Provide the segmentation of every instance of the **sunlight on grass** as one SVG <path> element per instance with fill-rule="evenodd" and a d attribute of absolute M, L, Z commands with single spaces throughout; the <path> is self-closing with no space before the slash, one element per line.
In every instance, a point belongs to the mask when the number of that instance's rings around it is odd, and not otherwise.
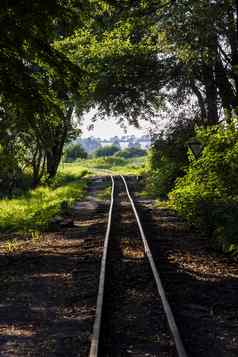
<path fill-rule="evenodd" d="M 87 179 L 82 177 L 88 175 L 103 174 L 103 169 L 108 174 L 121 174 L 126 175 L 130 174 L 139 175 L 143 172 L 144 164 L 144 158 L 139 158 L 127 159 L 111 157 L 86 160 L 82 160 L 74 163 L 61 165 L 59 173 L 50 186 L 42 186 L 21 195 L 16 198 L 10 199 L 2 199 L 0 202 L 0 232 L 26 232 L 30 233 L 34 231 L 42 231 L 47 229 L 52 219 L 60 213 L 64 207 L 68 207 L 72 206 L 75 200 L 82 198 L 86 188 Z M 10 245 L 8 250 L 14 250 L 14 246 Z"/>
<path fill-rule="evenodd" d="M 14 199 L 4 199 L 0 201 L 0 232 L 31 232 L 35 230 L 46 230 L 53 217 L 60 213 L 62 206 L 71 206 L 75 200 L 81 198 L 85 192 L 87 180 L 82 178 L 86 171 L 78 167 L 77 169 L 75 168 L 62 169 L 60 174 L 52 185 L 51 187 L 40 187 Z"/>
<path fill-rule="evenodd" d="M 85 160 L 81 160 L 71 165 L 75 166 L 77 164 L 83 168 L 87 169 L 98 175 L 102 174 L 104 170 L 108 174 L 137 175 L 141 175 L 144 170 L 144 165 L 145 157 L 139 157 L 130 159 L 126 159 L 112 156 L 113 157 L 103 157 Z"/>

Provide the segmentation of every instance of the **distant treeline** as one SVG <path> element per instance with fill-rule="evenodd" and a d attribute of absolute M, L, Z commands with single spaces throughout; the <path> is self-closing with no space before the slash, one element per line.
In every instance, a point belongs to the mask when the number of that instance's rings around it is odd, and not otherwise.
<path fill-rule="evenodd" d="M 140 137 L 137 137 L 133 135 L 126 135 L 128 136 L 123 136 L 121 137 L 115 136 L 111 138 L 107 139 L 103 139 L 95 137 L 81 138 L 77 139 L 76 142 L 80 144 L 84 150 L 88 153 L 90 153 L 94 152 L 98 148 L 110 145 L 115 145 L 119 147 L 120 149 L 131 148 L 138 148 L 145 149 L 151 146 L 151 139 L 149 135 L 144 135 Z"/>

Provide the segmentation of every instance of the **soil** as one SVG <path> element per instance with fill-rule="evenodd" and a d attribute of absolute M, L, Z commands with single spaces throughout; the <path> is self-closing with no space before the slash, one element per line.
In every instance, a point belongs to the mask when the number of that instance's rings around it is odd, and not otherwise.
<path fill-rule="evenodd" d="M 0 301 L 0 357 L 61 356 L 86 356 L 90 345 L 90 337 L 94 320 L 100 264 L 103 243 L 107 222 L 108 202 L 101 202 L 96 199 L 97 193 L 103 190 L 110 181 L 95 178 L 89 187 L 88 194 L 84 202 L 78 202 L 72 212 L 71 219 L 75 223 L 68 228 L 58 227 L 57 231 L 43 234 L 34 240 L 18 235 L 14 236 L 17 247 L 16 251 L 8 253 L 3 239 L 11 239 L 10 235 L 2 238 L 0 261 L 0 286 L 1 290 Z"/>
<path fill-rule="evenodd" d="M 71 356 L 84 357 L 88 355 L 90 340 L 95 313 L 100 263 L 110 201 L 97 200 L 97 194 L 110 184 L 110 180 L 95 178 L 89 188 L 88 195 L 84 202 L 78 202 L 71 216 L 71 224 L 67 227 L 60 226 L 53 232 L 45 233 L 33 240 L 21 235 L 1 236 L 0 253 L 0 357 L 40 357 Z M 137 196 L 139 212 L 145 232 L 149 240 L 164 286 L 189 357 L 234 357 L 238 355 L 238 260 L 213 251 L 210 247 L 208 238 L 192 228 L 173 212 L 164 208 L 155 208 L 153 199 L 143 200 Z M 157 319 L 155 304 L 157 297 L 153 297 L 147 289 L 150 278 L 145 264 L 145 277 L 137 280 L 131 290 L 130 301 L 131 305 L 146 301 L 145 314 L 153 312 L 151 319 L 153 325 Z M 129 273 L 132 260 L 141 262 L 143 255 L 136 244 L 132 249 L 125 238 L 122 246 Z M 131 311 L 131 319 L 128 324 L 131 335 L 139 340 L 143 338 L 142 327 L 148 336 L 152 326 L 140 324 L 134 329 L 133 320 L 138 310 Z M 131 218 L 125 209 L 124 223 L 124 239 L 130 230 L 135 231 Z M 128 355 L 141 356 L 143 341 L 139 352 L 137 343 L 127 350 Z M 15 239 L 17 249 L 11 252 L 6 245 L 6 240 Z M 121 309 L 121 314 L 129 313 L 126 305 Z M 151 350 L 150 356 L 163 356 Z M 137 184 L 131 179 L 133 191 Z M 156 339 L 162 335 L 153 334 L 157 338 L 152 341 L 151 347 Z M 128 274 L 128 285 L 133 278 Z M 136 274 L 136 268 L 131 271 Z"/>
<path fill-rule="evenodd" d="M 211 245 L 208 238 L 192 228 L 172 211 L 165 208 L 155 208 L 154 200 L 142 200 L 137 195 L 137 202 L 144 229 L 151 246 L 161 278 L 183 339 L 189 357 L 233 357 L 238 356 L 238 259 L 227 256 L 211 249 Z"/>

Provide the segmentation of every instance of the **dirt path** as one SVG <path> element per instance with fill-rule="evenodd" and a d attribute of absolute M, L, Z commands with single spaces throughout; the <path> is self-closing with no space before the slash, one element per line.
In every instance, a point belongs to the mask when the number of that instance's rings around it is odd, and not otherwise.
<path fill-rule="evenodd" d="M 153 253 L 157 260 L 157 265 L 177 322 L 182 334 L 186 349 L 190 357 L 238 357 L 238 261 L 213 251 L 210 247 L 207 238 L 189 228 L 187 224 L 177 217 L 175 213 L 167 209 L 155 208 L 153 200 L 144 200 L 138 199 L 140 214 L 143 218 L 143 223 L 147 236 L 150 240 Z"/>
<path fill-rule="evenodd" d="M 6 254 L 5 244 L 1 245 L 0 265 L 1 269 L 0 276 L 0 357 L 53 356 L 86 356 L 89 346 L 92 327 L 95 312 L 99 267 L 106 224 L 108 205 L 100 203 L 95 197 L 97 193 L 105 188 L 105 182 L 95 179 L 89 189 L 89 197 L 83 202 L 78 203 L 73 212 L 74 226 L 43 235 L 36 243 L 21 236 L 17 237 L 18 245 L 17 251 L 11 254 Z"/>
<path fill-rule="evenodd" d="M 100 260 L 107 219 L 108 203 L 99 202 L 96 198 L 97 193 L 105 189 L 105 182 L 96 179 L 89 188 L 88 197 L 84 202 L 78 202 L 72 215 L 74 226 L 47 233 L 33 241 L 20 236 L 16 237 L 18 244 L 16 252 L 9 254 L 4 241 L 0 246 L 0 357 L 53 357 L 57 356 L 78 357 L 87 357 L 95 311 Z M 170 210 L 154 208 L 153 201 L 139 200 L 140 212 L 146 233 L 151 242 L 153 252 L 157 259 L 157 264 L 185 344 L 190 357 L 238 357 L 238 261 L 214 252 L 210 249 L 206 238 L 193 231 Z"/>

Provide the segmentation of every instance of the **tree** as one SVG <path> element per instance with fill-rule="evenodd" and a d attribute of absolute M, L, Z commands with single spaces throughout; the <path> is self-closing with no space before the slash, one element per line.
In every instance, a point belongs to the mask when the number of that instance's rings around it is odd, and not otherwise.
<path fill-rule="evenodd" d="M 65 143 L 73 131 L 72 113 L 80 115 L 91 107 L 98 107 L 98 117 L 114 115 L 122 126 L 124 119 L 137 126 L 141 118 L 149 120 L 161 111 L 167 111 L 172 106 L 175 111 L 188 102 L 193 103 L 200 111 L 200 115 L 193 118 L 201 125 L 213 125 L 223 118 L 223 112 L 228 122 L 237 109 L 238 81 L 238 6 L 236 0 L 191 1 L 187 0 L 175 1 L 158 0 L 154 1 L 131 1 L 125 0 L 118 2 L 96 0 L 80 2 L 73 0 L 33 1 L 24 0 L 20 2 L 3 1 L 0 11 L 0 30 L 3 35 L 0 40 L 0 77 L 0 104 L 1 114 L 9 124 L 9 129 L 14 124 L 15 129 L 24 142 L 29 137 L 35 152 L 31 158 L 35 180 L 39 181 L 43 171 L 51 178 L 56 174 Z"/>
<path fill-rule="evenodd" d="M 70 162 L 74 161 L 78 159 L 86 159 L 88 155 L 87 154 L 85 150 L 84 150 L 80 144 L 70 144 L 66 149 L 64 155 L 64 162 Z"/>
<path fill-rule="evenodd" d="M 131 158 L 144 156 L 146 154 L 146 150 L 144 150 L 138 147 L 130 147 L 132 148 L 127 148 L 123 150 L 118 151 L 116 154 L 117 157 L 121 157 L 127 159 Z"/>
<path fill-rule="evenodd" d="M 31 2 L 24 0 L 20 2 L 2 1 L 0 12 L 0 30 L 3 35 L 0 40 L 0 56 L 1 60 L 0 69 L 1 82 L 0 87 L 0 97 L 1 119 L 6 127 L 4 130 L 12 131 L 14 127 L 14 133 L 9 140 L 15 140 L 16 134 L 25 150 L 24 161 L 32 167 L 33 179 L 33 186 L 39 183 L 42 176 L 46 173 L 49 178 L 53 177 L 56 173 L 65 141 L 73 133 L 72 118 L 75 98 L 79 96 L 79 88 L 78 84 L 82 77 L 82 73 L 78 65 L 73 64 L 70 60 L 56 49 L 53 44 L 56 39 L 69 35 L 75 27 L 80 25 L 80 17 L 83 11 L 79 14 L 79 10 L 82 6 L 79 2 L 68 0 L 63 2 L 56 0 L 50 2 L 42 1 Z"/>
<path fill-rule="evenodd" d="M 236 57 L 238 35 L 236 23 L 237 5 L 236 1 L 202 1 L 180 1 L 166 14 L 161 14 L 160 22 L 161 26 L 162 46 L 162 50 L 175 55 L 176 59 L 182 70 L 181 75 L 184 87 L 191 90 L 196 97 L 200 107 L 202 120 L 204 124 L 212 125 L 217 123 L 219 119 L 219 108 L 222 108 L 228 115 L 228 120 L 237 107 L 237 92 L 236 77 L 237 55 Z"/>
<path fill-rule="evenodd" d="M 154 110 L 163 109 L 166 101 L 177 107 L 190 97 L 192 102 L 196 98 L 196 103 L 200 109 L 200 124 L 205 125 L 214 125 L 221 119 L 220 108 L 227 114 L 228 120 L 237 107 L 237 40 L 237 3 L 231 0 L 225 1 L 191 1 L 185 0 L 177 1 L 157 1 L 130 2 L 124 1 L 113 5 L 109 2 L 104 2 L 104 6 L 92 19 L 91 23 L 83 28 L 73 36 L 62 43 L 75 61 L 80 61 L 84 67 L 94 75 L 96 79 L 92 85 L 93 90 L 91 94 L 102 115 L 114 115 L 124 118 L 135 124 L 142 117 L 149 118 L 154 114 Z"/>
<path fill-rule="evenodd" d="M 38 80 L 39 75 L 47 71 L 51 78 L 59 78 L 66 88 L 77 84 L 77 74 L 79 74 L 79 67 L 76 66 L 52 46 L 54 40 L 63 36 L 70 32 L 74 27 L 74 23 L 73 19 L 76 15 L 76 10 L 74 1 L 68 0 L 62 2 L 58 0 L 54 0 L 50 2 L 37 0 L 33 2 L 25 0 L 20 2 L 6 1 L 1 2 L 0 17 L 0 28 L 2 35 L 0 41 L 0 55 L 1 59 L 0 74 L 1 78 L 0 91 L 1 96 L 3 96 L 10 102 L 18 106 L 20 105 L 31 116 L 32 112 L 46 111 L 51 104 L 48 96 L 50 89 L 44 81 Z"/>
<path fill-rule="evenodd" d="M 112 156 L 116 153 L 119 152 L 120 148 L 118 146 L 114 145 L 106 145 L 106 146 L 99 148 L 94 152 L 94 156 L 97 157 L 105 157 Z"/>

